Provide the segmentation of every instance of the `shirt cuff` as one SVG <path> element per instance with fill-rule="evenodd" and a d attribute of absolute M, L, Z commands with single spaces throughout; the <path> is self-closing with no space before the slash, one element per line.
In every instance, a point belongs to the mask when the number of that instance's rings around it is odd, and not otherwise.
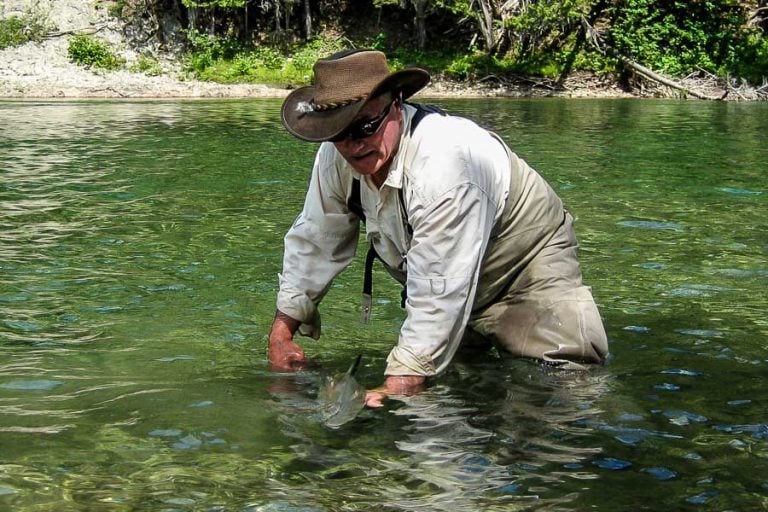
<path fill-rule="evenodd" d="M 436 369 L 431 357 L 426 355 L 416 353 L 405 347 L 397 346 L 392 349 L 387 359 L 387 367 L 385 371 L 385 375 L 409 375 L 432 376 L 436 375 Z"/>
<path fill-rule="evenodd" d="M 305 294 L 288 290 L 282 289 L 283 281 L 282 275 L 278 274 L 281 287 L 277 296 L 277 309 L 289 317 L 301 322 L 298 332 L 302 335 L 310 337 L 316 340 L 321 336 L 321 320 L 319 311 L 315 303 Z"/>

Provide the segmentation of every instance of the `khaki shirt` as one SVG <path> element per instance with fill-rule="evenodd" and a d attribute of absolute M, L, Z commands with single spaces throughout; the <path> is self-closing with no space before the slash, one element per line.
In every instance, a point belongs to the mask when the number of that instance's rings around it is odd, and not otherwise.
<path fill-rule="evenodd" d="M 366 215 L 366 235 L 391 273 L 407 286 L 406 316 L 397 343 L 388 356 L 386 375 L 434 375 L 446 368 L 456 351 L 473 312 L 489 305 L 540 249 L 563 220 L 562 203 L 540 176 L 510 151 L 495 135 L 464 118 L 434 114 L 425 117 L 411 136 L 410 123 L 416 109 L 406 104 L 400 146 L 382 188 L 377 189 L 369 177 L 357 174 L 330 143 L 323 143 L 317 153 L 303 209 L 287 234 L 276 308 L 302 323 L 300 333 L 317 338 L 320 334 L 319 304 L 334 278 L 354 260 L 360 220 L 346 207 L 354 179 L 361 179 L 361 202 Z M 398 194 L 402 188 L 407 213 L 403 211 Z M 411 237 L 406 224 L 414 229 Z"/>

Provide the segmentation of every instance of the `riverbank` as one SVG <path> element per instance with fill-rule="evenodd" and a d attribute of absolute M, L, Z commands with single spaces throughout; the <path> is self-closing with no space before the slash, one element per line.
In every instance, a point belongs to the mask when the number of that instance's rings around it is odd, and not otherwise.
<path fill-rule="evenodd" d="M 138 71 L 129 71 L 140 59 L 139 51 L 125 39 L 125 25 L 102 7 L 78 0 L 47 1 L 48 17 L 57 31 L 41 42 L 30 42 L 24 45 L 0 50 L 0 98 L 131 98 L 138 99 L 161 98 L 228 98 L 283 97 L 290 92 L 288 88 L 258 84 L 221 84 L 191 79 L 183 70 L 176 54 L 155 52 L 161 72 L 153 77 Z M 572 74 L 564 83 L 556 84 L 552 81 L 527 77 L 487 77 L 473 83 L 444 81 L 434 76 L 432 83 L 420 93 L 420 97 L 567 97 L 582 98 L 693 97 L 675 88 L 639 78 L 629 90 L 622 88 L 613 78 L 587 74 Z M 91 33 L 109 42 L 126 62 L 126 68 L 118 71 L 91 70 L 70 62 L 68 55 L 69 37 L 80 33 Z M 681 85 L 708 98 L 746 100 L 763 99 L 754 91 L 734 90 L 713 77 L 691 77 L 681 81 Z M 14 0 L 3 14 L 20 13 L 30 8 L 29 0 Z"/>
<path fill-rule="evenodd" d="M 283 87 L 255 84 L 221 84 L 190 79 L 183 70 L 177 55 L 154 51 L 161 73 L 155 77 L 129 70 L 140 58 L 136 45 L 127 42 L 124 23 L 112 16 L 101 4 L 74 0 L 48 0 L 34 4 L 46 10 L 45 18 L 58 30 L 41 42 L 30 42 L 24 45 L 0 50 L 0 98 L 11 98 L 221 98 L 284 97 L 290 90 Z M 489 77 L 474 84 L 448 82 L 436 79 L 419 95 L 424 97 L 561 96 L 584 97 L 633 97 L 634 93 L 623 91 L 614 83 L 594 77 L 572 77 L 561 87 L 554 88 L 551 84 L 522 77 L 512 82 Z M 69 61 L 68 48 L 70 36 L 88 32 L 106 41 L 117 50 L 126 63 L 126 69 L 116 71 L 90 70 Z M 33 7 L 29 0 L 13 0 L 4 7 L 4 15 L 22 14 Z"/>
<path fill-rule="evenodd" d="M 169 60 L 163 63 L 162 75 L 152 76 L 126 70 L 111 71 L 91 70 L 69 62 L 67 55 L 67 40 L 64 36 L 37 43 L 31 42 L 19 47 L 10 48 L 0 51 L 0 97 L 10 98 L 194 98 L 284 96 L 287 90 L 256 84 L 242 84 L 226 85 L 183 79 L 178 65 Z M 131 58 L 130 51 L 126 57 Z"/>
<path fill-rule="evenodd" d="M 290 88 L 250 83 L 224 84 L 190 79 L 174 55 L 166 55 L 158 60 L 161 73 L 153 76 L 129 69 L 139 60 L 139 54 L 123 41 L 119 25 L 106 23 L 97 28 L 100 37 L 120 48 L 120 56 L 127 61 L 126 68 L 115 71 L 93 70 L 71 63 L 68 57 L 68 35 L 55 36 L 40 42 L 31 42 L 21 46 L 0 50 L 0 98 L 34 99 L 59 98 L 81 99 L 90 98 L 160 99 L 167 98 L 233 98 L 284 97 L 290 92 Z M 549 80 L 526 77 L 505 78 L 489 77 L 473 83 L 444 81 L 437 77 L 420 93 L 419 97 L 558 97 L 581 98 L 672 98 L 691 97 L 674 88 L 639 80 L 631 90 L 625 90 L 612 78 L 583 73 L 573 73 L 561 85 Z M 692 77 L 682 81 L 682 85 L 713 99 L 748 100 L 762 99 L 752 91 L 726 90 L 717 80 Z M 87 28 L 94 31 L 93 21 Z M 77 34 L 78 28 L 69 31 Z"/>
<path fill-rule="evenodd" d="M 291 91 L 286 88 L 257 84 L 220 84 L 186 78 L 178 63 L 169 58 L 161 62 L 163 70 L 162 75 L 152 76 L 127 70 L 109 71 L 87 69 L 70 62 L 67 56 L 67 37 L 57 37 L 38 43 L 31 42 L 22 46 L 0 50 L 0 98 L 131 98 L 138 99 L 161 98 L 226 98 L 283 97 Z M 548 84 L 521 78 L 518 84 L 489 79 L 477 84 L 458 83 L 435 80 L 420 95 L 427 97 L 500 97 L 557 96 L 580 97 L 632 97 L 636 95 L 622 90 L 615 85 L 594 77 L 581 76 L 569 79 L 562 88 L 557 89 Z M 129 60 L 136 57 L 126 50 L 122 55 Z"/>

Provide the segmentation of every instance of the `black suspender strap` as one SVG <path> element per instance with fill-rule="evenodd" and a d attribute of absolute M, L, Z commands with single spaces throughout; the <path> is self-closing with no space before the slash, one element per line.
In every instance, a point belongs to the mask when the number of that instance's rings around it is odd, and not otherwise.
<path fill-rule="evenodd" d="M 347 205 L 349 210 L 360 218 L 360 219 L 365 225 L 366 219 L 365 214 L 362 207 L 360 185 L 360 180 L 353 178 L 352 183 L 352 187 L 350 195 L 347 201 Z"/>
<path fill-rule="evenodd" d="M 364 271 L 364 276 L 362 298 L 362 305 L 361 322 L 367 325 L 370 321 L 370 317 L 372 308 L 372 282 L 373 264 L 378 255 L 372 243 L 368 250 L 366 257 Z"/>
<path fill-rule="evenodd" d="M 365 324 L 369 324 L 372 308 L 372 294 L 373 264 L 378 255 L 372 242 L 366 255 L 364 270 L 361 322 Z M 365 225 L 366 219 L 361 200 L 360 179 L 353 179 L 351 191 L 347 204 L 349 210 L 359 217 Z M 430 114 L 436 113 L 442 115 L 446 115 L 444 111 L 435 106 L 414 104 L 409 104 L 417 109 L 411 121 L 410 132 L 411 136 L 422 119 Z M 398 190 L 401 211 L 404 215 L 409 236 L 413 235 L 413 229 L 408 221 L 403 188 Z M 408 290 L 404 287 L 401 294 L 401 307 L 405 308 Z"/>
<path fill-rule="evenodd" d="M 410 130 L 410 135 L 412 136 L 416 128 L 421 121 L 424 117 L 430 114 L 436 113 L 442 115 L 446 115 L 445 111 L 433 105 L 425 104 L 416 104 L 405 102 L 407 104 L 417 109 L 411 121 Z"/>

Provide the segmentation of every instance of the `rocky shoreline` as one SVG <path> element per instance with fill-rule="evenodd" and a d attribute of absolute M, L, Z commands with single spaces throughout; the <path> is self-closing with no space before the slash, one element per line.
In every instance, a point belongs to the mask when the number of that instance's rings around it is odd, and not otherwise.
<path fill-rule="evenodd" d="M 0 97 L 5 98 L 213 98 L 236 97 L 282 97 L 288 92 L 283 89 L 254 84 L 219 84 L 177 78 L 182 75 L 173 62 L 164 63 L 163 75 L 155 76 L 125 70 L 113 71 L 90 70 L 72 63 L 67 59 L 67 41 L 64 36 L 37 43 L 28 43 L 20 47 L 8 48 L 0 51 Z"/>

